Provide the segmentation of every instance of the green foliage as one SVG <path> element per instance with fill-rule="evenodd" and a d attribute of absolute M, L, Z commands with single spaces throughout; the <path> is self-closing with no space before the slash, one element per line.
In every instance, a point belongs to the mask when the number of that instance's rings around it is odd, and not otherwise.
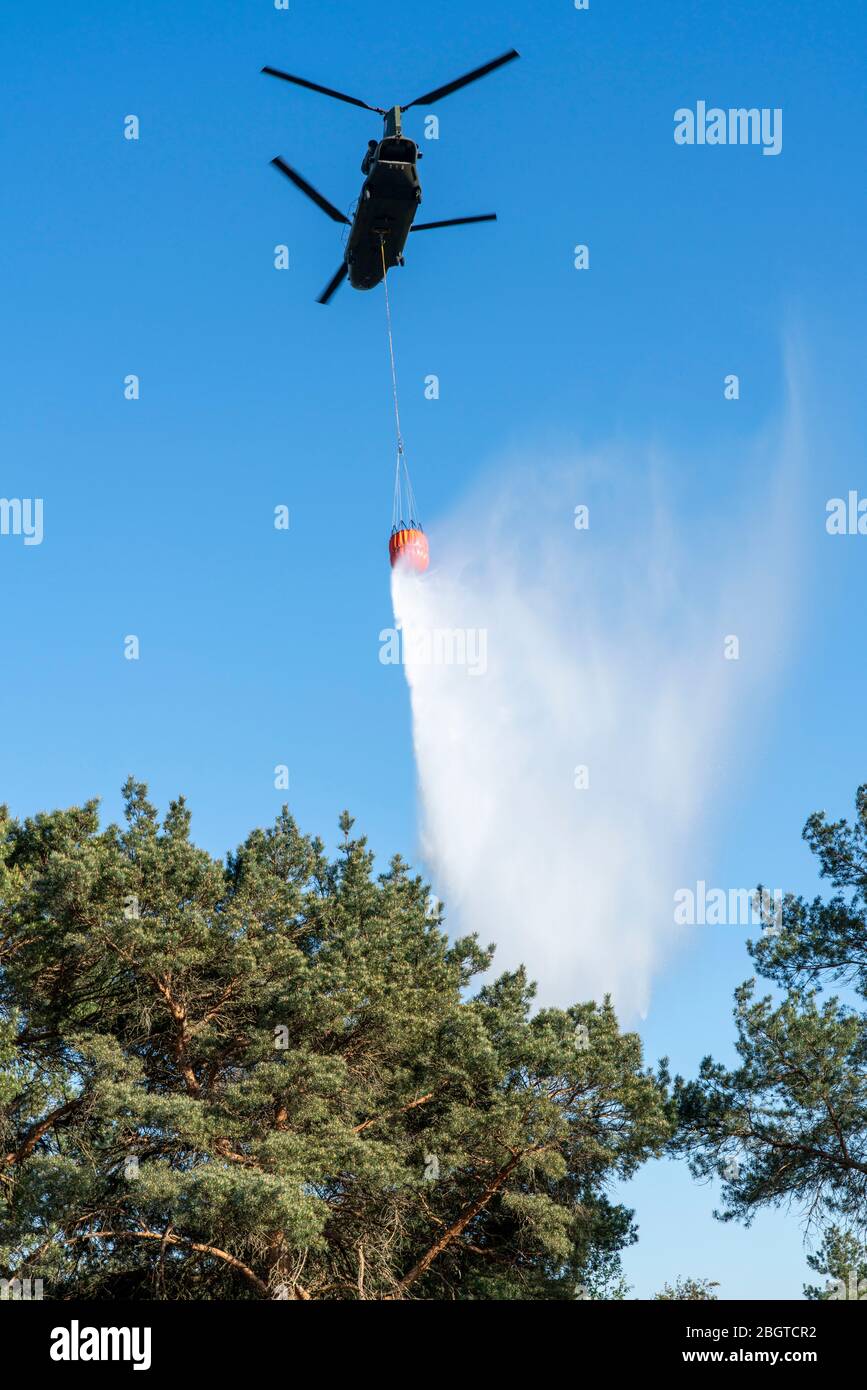
<path fill-rule="evenodd" d="M 705 1279 L 678 1278 L 673 1286 L 667 1282 L 660 1291 L 653 1296 L 654 1301 L 709 1301 L 718 1300 L 718 1295 L 712 1291 L 719 1287 L 718 1281 L 713 1281 Z"/>
<path fill-rule="evenodd" d="M 621 1033 L 609 1002 L 531 1013 L 533 990 L 521 969 L 471 991 L 493 956 L 472 937 L 448 943 L 425 884 L 397 857 L 376 877 L 371 853 L 343 815 L 341 852 L 330 862 L 320 841 L 301 835 L 285 807 L 272 829 L 254 831 L 222 862 L 193 846 L 184 799 L 173 802 L 161 824 L 144 786 L 128 781 L 124 825 L 100 830 L 97 803 L 19 821 L 0 814 L 0 1266 L 10 1275 L 40 1277 L 52 1298 L 565 1299 L 583 1284 L 596 1296 L 618 1296 L 619 1251 L 635 1237 L 632 1213 L 606 1199 L 607 1186 L 662 1150 L 673 1129 L 665 1069 L 646 1070 L 637 1036 Z"/>
<path fill-rule="evenodd" d="M 831 1226 L 825 1231 L 820 1249 L 807 1257 L 807 1264 L 817 1273 L 826 1277 L 822 1286 L 804 1285 L 805 1299 L 816 1301 L 862 1300 L 867 1298 L 867 1251 L 863 1237 L 859 1239 L 854 1232 Z"/>
<path fill-rule="evenodd" d="M 738 1067 L 732 1071 L 705 1057 L 697 1081 L 676 1080 L 675 1091 L 682 1127 L 675 1146 L 689 1153 L 693 1172 L 704 1179 L 722 1175 L 725 1204 L 720 1218 L 749 1222 L 761 1207 L 795 1203 L 819 1227 L 840 1218 L 863 1229 L 867 1215 L 867 784 L 857 790 L 857 822 L 827 822 L 823 813 L 808 819 L 803 835 L 837 892 L 827 901 L 786 896 L 779 928 L 768 931 L 749 949 L 760 973 L 786 992 L 780 1001 L 754 997 L 754 980 L 736 991 Z M 849 997 L 821 997 L 829 984 L 843 985 Z"/>

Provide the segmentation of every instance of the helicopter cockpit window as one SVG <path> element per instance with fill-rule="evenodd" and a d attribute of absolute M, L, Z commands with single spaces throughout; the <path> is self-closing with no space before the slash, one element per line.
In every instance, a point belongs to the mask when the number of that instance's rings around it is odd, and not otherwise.
<path fill-rule="evenodd" d="M 416 148 L 413 141 L 390 138 L 379 143 L 378 160 L 386 162 L 415 163 Z"/>

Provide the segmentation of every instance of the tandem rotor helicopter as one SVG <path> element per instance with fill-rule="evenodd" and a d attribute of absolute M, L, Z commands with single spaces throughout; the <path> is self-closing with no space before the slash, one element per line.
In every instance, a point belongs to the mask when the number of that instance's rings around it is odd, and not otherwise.
<path fill-rule="evenodd" d="M 272 67 L 264 66 L 261 72 L 380 115 L 384 120 L 384 133 L 380 141 L 370 140 L 361 167 L 365 180 L 351 221 L 279 156 L 270 161 L 334 221 L 349 227 L 343 261 L 316 302 L 326 305 L 346 277 L 355 289 L 371 289 L 382 281 L 390 267 L 404 264 L 403 252 L 409 233 L 496 220 L 494 212 L 412 225 L 422 197 L 416 162 L 423 157 L 415 142 L 402 133 L 401 114 L 418 105 L 431 105 L 521 56 L 513 49 L 456 79 L 430 91 L 404 105 L 384 109 L 372 106 L 357 98 Z"/>

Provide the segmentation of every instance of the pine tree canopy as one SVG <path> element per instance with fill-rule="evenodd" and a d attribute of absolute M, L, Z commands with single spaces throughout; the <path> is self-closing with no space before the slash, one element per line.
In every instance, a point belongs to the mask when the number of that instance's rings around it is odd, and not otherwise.
<path fill-rule="evenodd" d="M 754 980 L 737 990 L 735 1014 L 740 1065 L 731 1070 L 705 1057 L 698 1080 L 687 1083 L 678 1078 L 675 1087 L 681 1123 L 676 1146 L 690 1154 L 693 1172 L 700 1177 L 723 1176 L 725 1197 L 721 1218 L 749 1221 L 763 1206 L 793 1205 L 821 1230 L 837 1220 L 862 1232 L 867 1226 L 867 784 L 857 791 L 855 822 L 828 822 L 823 812 L 809 817 L 803 835 L 836 892 L 828 900 L 786 896 L 780 922 L 768 918 L 767 929 L 750 949 L 759 973 L 786 992 L 779 998 L 756 998 Z M 824 1252 L 840 1263 L 840 1249 Z M 844 992 L 828 995 L 830 985 Z"/>
<path fill-rule="evenodd" d="M 817 1251 L 807 1256 L 807 1262 L 812 1270 L 827 1277 L 822 1285 L 804 1285 L 804 1297 L 811 1301 L 860 1301 L 867 1297 L 867 1252 L 863 1243 L 853 1231 L 831 1225 L 824 1231 L 821 1245 Z"/>
<path fill-rule="evenodd" d="M 372 854 L 344 814 L 342 847 L 332 862 L 320 841 L 302 835 L 285 808 L 271 829 L 253 831 L 236 852 L 217 860 L 193 844 L 185 800 L 174 801 L 161 822 L 142 784 L 125 784 L 125 824 L 101 829 L 97 802 L 20 821 L 0 810 L 0 1261 L 5 1276 L 42 1278 L 46 1297 L 118 1299 L 567 1299 L 600 1296 L 618 1275 L 618 1252 L 636 1236 L 631 1212 L 606 1194 L 671 1139 L 673 1119 L 665 1066 L 647 1070 L 637 1035 L 621 1032 L 609 1001 L 533 1011 L 533 990 L 522 969 L 481 985 L 493 955 L 472 937 L 449 942 L 425 884 L 397 857 L 377 875 Z"/>
<path fill-rule="evenodd" d="M 718 1282 L 702 1278 L 678 1278 L 674 1284 L 666 1283 L 661 1290 L 654 1295 L 654 1301 L 716 1301 L 719 1297 L 714 1291 L 718 1286 Z"/>

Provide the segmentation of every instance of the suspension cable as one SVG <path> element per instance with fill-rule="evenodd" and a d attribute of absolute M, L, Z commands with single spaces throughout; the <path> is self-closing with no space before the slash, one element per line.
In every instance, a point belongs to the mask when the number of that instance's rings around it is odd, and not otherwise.
<path fill-rule="evenodd" d="M 392 382 L 397 448 L 395 475 L 393 509 L 393 529 L 403 522 L 403 487 L 405 483 L 407 505 L 409 509 L 409 521 L 412 526 L 415 520 L 415 501 L 407 463 L 401 428 L 391 315 L 384 247 L 384 237 L 380 235 L 380 243 L 383 273 L 389 352 Z"/>
<path fill-rule="evenodd" d="M 403 444 L 400 421 L 395 361 L 393 345 L 393 338 L 384 249 L 384 238 L 380 236 L 380 242 L 383 272 L 383 280 L 385 295 L 388 340 L 392 380 L 398 454 L 403 455 Z"/>

